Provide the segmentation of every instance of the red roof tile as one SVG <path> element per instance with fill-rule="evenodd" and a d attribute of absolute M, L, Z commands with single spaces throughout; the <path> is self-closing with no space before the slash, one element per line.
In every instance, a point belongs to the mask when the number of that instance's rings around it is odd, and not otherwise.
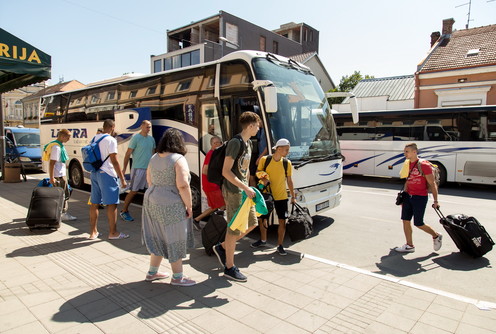
<path fill-rule="evenodd" d="M 496 24 L 487 26 L 455 31 L 454 31 L 449 39 L 443 36 L 421 67 L 420 72 L 443 70 L 479 66 L 483 66 L 491 64 L 496 64 Z M 475 50 L 479 49 L 478 53 L 471 55 L 467 55 L 469 50 Z"/>

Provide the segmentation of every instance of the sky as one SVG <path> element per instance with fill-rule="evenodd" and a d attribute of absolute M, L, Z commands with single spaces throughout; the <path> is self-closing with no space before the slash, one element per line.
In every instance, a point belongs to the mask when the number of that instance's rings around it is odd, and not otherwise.
<path fill-rule="evenodd" d="M 350 75 L 355 71 L 378 78 L 383 77 L 414 74 L 417 65 L 426 55 L 430 47 L 430 34 L 435 31 L 442 31 L 442 19 L 455 18 L 453 29 L 464 30 L 468 20 L 469 0 L 358 0 L 338 1 L 334 0 L 284 1 L 252 0 L 248 1 L 204 0 L 174 1 L 160 0 L 0 0 L 0 27 L 46 53 L 52 56 L 52 84 L 56 84 L 62 77 L 64 81 L 77 80 L 85 84 L 120 76 L 126 73 L 150 74 L 150 56 L 166 53 L 166 30 L 172 30 L 217 14 L 222 10 L 269 30 L 273 30 L 288 22 L 305 23 L 320 31 L 319 56 L 336 86 L 343 76 Z M 469 28 L 496 24 L 496 0 L 471 0 L 471 7 Z"/>

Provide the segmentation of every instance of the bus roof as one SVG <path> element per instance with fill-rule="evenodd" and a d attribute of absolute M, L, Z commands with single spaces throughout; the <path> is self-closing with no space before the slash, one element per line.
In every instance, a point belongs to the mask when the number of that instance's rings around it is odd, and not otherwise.
<path fill-rule="evenodd" d="M 93 89 L 103 87 L 110 86 L 126 82 L 131 82 L 153 77 L 160 76 L 166 73 L 172 73 L 184 71 L 192 69 L 199 68 L 233 60 L 240 59 L 244 60 L 249 64 L 253 58 L 264 58 L 270 53 L 266 52 L 249 50 L 240 50 L 228 54 L 217 60 L 175 69 L 139 76 L 129 78 L 93 86 L 86 87 L 69 91 L 60 92 L 44 95 L 43 98 L 54 96 Z M 278 55 L 274 55 L 280 60 L 289 62 L 290 58 Z M 308 67 L 302 64 L 298 63 L 302 68 L 310 70 Z"/>
<path fill-rule="evenodd" d="M 361 117 L 396 116 L 401 114 L 405 115 L 426 114 L 445 114 L 450 113 L 469 112 L 492 111 L 496 111 L 496 105 L 481 105 L 479 106 L 448 107 L 429 108 L 407 109 L 391 110 L 369 111 L 360 111 L 359 116 Z M 344 113 L 338 112 L 333 112 L 333 117 L 338 118 L 341 116 L 344 117 L 350 117 L 353 115 L 349 112 Z"/>

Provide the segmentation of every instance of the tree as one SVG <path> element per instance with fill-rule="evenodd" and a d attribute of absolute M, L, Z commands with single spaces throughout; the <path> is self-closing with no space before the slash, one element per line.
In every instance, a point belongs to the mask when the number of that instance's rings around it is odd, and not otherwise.
<path fill-rule="evenodd" d="M 352 91 L 354 87 L 358 84 L 358 82 L 364 79 L 370 79 L 375 77 L 373 76 L 367 75 L 366 74 L 364 78 L 360 72 L 361 71 L 355 71 L 352 75 L 348 76 L 344 76 L 342 77 L 339 85 L 334 89 L 330 91 L 333 92 L 348 92 Z M 334 97 L 328 99 L 330 104 L 338 104 L 342 102 L 345 98 L 341 97 Z"/>

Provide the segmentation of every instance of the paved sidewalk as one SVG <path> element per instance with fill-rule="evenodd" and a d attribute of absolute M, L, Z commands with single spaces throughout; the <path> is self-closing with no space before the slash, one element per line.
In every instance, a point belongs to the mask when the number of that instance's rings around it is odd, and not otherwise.
<path fill-rule="evenodd" d="M 383 277 L 343 265 L 292 252 L 287 257 L 279 256 L 272 247 L 261 251 L 250 249 L 250 240 L 242 240 L 238 246 L 237 264 L 248 277 L 248 283 L 230 282 L 223 277 L 216 258 L 206 256 L 201 245 L 199 233 L 195 231 L 199 247 L 191 251 L 189 259 L 185 260 L 184 273 L 198 281 L 198 285 L 191 287 L 172 287 L 167 280 L 150 283 L 143 281 L 148 267 L 149 256 L 141 243 L 140 224 L 141 208 L 132 205 L 130 212 L 137 219 L 133 222 L 118 222 L 119 231 L 131 234 L 130 239 L 111 241 L 106 240 L 108 229 L 105 212 L 100 211 L 99 230 L 105 236 L 101 239 L 87 240 L 89 225 L 88 218 L 87 193 L 75 190 L 68 211 L 79 219 L 74 222 L 63 223 L 58 231 L 29 231 L 24 222 L 32 190 L 38 181 L 31 177 L 26 183 L 0 183 L 0 333 L 9 333 L 286 333 L 496 333 L 496 311 L 493 305 L 412 285 L 405 281 Z M 165 260 L 161 269 L 171 271 Z"/>

